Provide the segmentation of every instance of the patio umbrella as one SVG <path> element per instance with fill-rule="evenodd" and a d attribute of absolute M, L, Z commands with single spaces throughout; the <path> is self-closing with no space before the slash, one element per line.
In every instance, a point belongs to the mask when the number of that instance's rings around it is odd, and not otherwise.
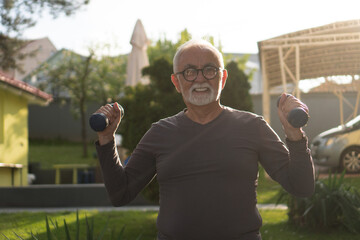
<path fill-rule="evenodd" d="M 149 65 L 148 57 L 146 52 L 149 41 L 147 38 L 143 24 L 139 18 L 136 23 L 130 42 L 132 46 L 132 50 L 128 56 L 127 73 L 126 85 L 134 86 L 138 83 L 147 84 L 149 83 L 149 77 L 142 77 L 141 70 L 145 67 Z"/>

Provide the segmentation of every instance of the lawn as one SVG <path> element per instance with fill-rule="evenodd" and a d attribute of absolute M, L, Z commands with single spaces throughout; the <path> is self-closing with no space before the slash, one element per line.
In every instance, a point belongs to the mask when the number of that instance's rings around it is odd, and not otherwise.
<path fill-rule="evenodd" d="M 94 236 L 97 237 L 102 231 L 108 220 L 109 220 L 103 239 L 109 239 L 113 236 L 120 233 L 122 227 L 125 226 L 124 234 L 122 239 L 134 240 L 141 234 L 141 240 L 156 240 L 156 222 L 157 212 L 151 211 L 119 211 L 101 212 L 94 210 L 79 210 L 80 228 L 80 236 L 86 236 L 86 224 L 85 215 L 89 219 L 94 218 Z M 25 212 L 19 213 L 2 213 L 0 216 L 0 239 L 6 239 L 2 234 L 6 235 L 10 239 L 16 239 L 14 232 L 24 239 L 31 239 L 31 232 L 40 239 L 47 239 L 45 219 L 47 215 L 54 223 L 58 222 L 58 228 L 56 232 L 51 225 L 52 232 L 61 234 L 58 239 L 65 239 L 64 222 L 64 218 L 70 230 L 70 236 L 75 236 L 76 222 L 76 212 L 63 212 L 51 213 L 37 212 L 35 213 Z M 295 240 L 301 239 L 314 240 L 337 240 L 341 239 L 352 240 L 359 239 L 357 235 L 339 230 L 323 231 L 314 231 L 295 229 L 287 224 L 287 216 L 285 210 L 265 210 L 260 211 L 263 218 L 263 226 L 261 232 L 264 240 L 286 240 L 290 239 Z"/>
<path fill-rule="evenodd" d="M 75 143 L 71 142 L 50 140 L 48 141 L 42 140 L 44 141 L 30 141 L 29 146 L 29 163 L 40 163 L 41 168 L 46 169 L 52 168 L 53 164 L 64 164 L 71 163 L 88 164 L 91 166 L 95 166 L 97 161 L 96 157 L 94 155 L 96 151 L 95 149 L 95 145 L 91 143 L 88 144 L 88 157 L 83 157 L 82 143 Z"/>

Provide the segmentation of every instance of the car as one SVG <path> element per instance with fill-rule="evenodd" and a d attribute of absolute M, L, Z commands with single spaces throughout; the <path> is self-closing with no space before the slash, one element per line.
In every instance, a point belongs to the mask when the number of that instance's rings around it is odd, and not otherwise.
<path fill-rule="evenodd" d="M 332 169 L 338 169 L 341 171 L 345 170 L 348 173 L 360 173 L 360 114 L 358 116 L 349 121 L 345 124 L 328 130 L 321 133 L 315 137 L 312 141 L 310 145 L 311 153 L 315 164 L 319 166 L 326 166 Z"/>

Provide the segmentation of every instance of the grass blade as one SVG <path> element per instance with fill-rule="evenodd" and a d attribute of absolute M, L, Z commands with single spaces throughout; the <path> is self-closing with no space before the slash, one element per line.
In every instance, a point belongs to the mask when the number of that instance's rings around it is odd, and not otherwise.
<path fill-rule="evenodd" d="M 25 240 L 15 232 L 14 231 L 12 232 L 16 235 L 15 236 L 22 240 Z"/>
<path fill-rule="evenodd" d="M 66 235 L 66 238 L 67 240 L 71 240 L 70 234 L 65 218 L 64 220 L 64 227 Z"/>
<path fill-rule="evenodd" d="M 109 216 L 105 225 L 99 235 L 97 239 L 100 240 L 102 239 L 105 233 L 108 226 L 109 220 L 110 217 Z"/>
<path fill-rule="evenodd" d="M 79 217 L 79 213 L 77 209 L 76 214 L 76 240 L 79 240 L 80 232 L 80 228 Z"/>
<path fill-rule="evenodd" d="M 32 232 L 32 230 L 30 233 L 32 237 L 34 240 L 38 240 L 37 236 L 36 238 L 35 236 Z"/>
<path fill-rule="evenodd" d="M 136 239 L 136 240 L 140 240 L 142 236 L 142 234 L 140 234 Z"/>
<path fill-rule="evenodd" d="M 5 240 L 10 240 L 7 236 L 2 233 L 2 235 L 7 239 Z"/>
<path fill-rule="evenodd" d="M 48 240 L 52 240 L 53 239 L 52 236 L 50 229 L 48 217 L 46 215 L 46 223 L 47 237 Z"/>
<path fill-rule="evenodd" d="M 125 229 L 126 226 L 124 225 L 121 230 L 116 239 L 119 240 L 120 240 L 124 237 L 123 236 Z"/>
<path fill-rule="evenodd" d="M 92 217 L 91 219 L 91 223 L 89 223 L 89 220 L 87 216 L 85 215 L 86 224 L 87 228 L 87 240 L 93 240 L 93 233 L 94 229 L 93 227 L 94 225 L 94 221 Z"/>

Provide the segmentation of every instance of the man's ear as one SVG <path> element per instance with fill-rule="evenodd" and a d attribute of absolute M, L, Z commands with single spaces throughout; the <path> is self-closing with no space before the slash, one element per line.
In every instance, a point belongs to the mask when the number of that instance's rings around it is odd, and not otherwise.
<path fill-rule="evenodd" d="M 228 75 L 228 73 L 226 69 L 223 69 L 223 73 L 222 77 L 221 81 L 222 79 L 222 90 L 225 86 Z"/>
<path fill-rule="evenodd" d="M 174 75 L 176 74 L 172 74 L 171 76 L 171 80 L 176 89 L 178 93 L 181 93 L 181 89 L 180 87 L 178 78 Z"/>

